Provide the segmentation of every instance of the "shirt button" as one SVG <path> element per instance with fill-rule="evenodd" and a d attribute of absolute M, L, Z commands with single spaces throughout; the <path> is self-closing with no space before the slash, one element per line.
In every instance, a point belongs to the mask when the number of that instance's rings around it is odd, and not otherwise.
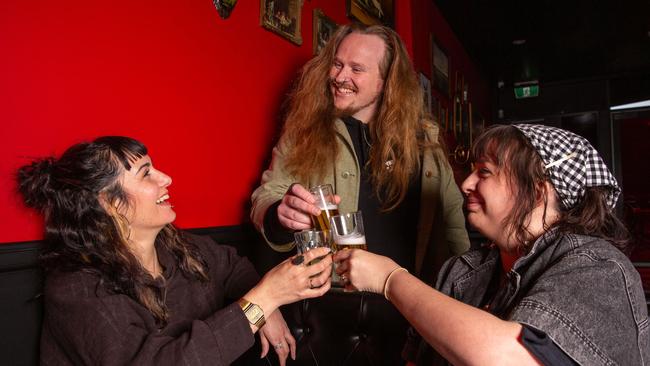
<path fill-rule="evenodd" d="M 346 171 L 341 174 L 342 178 L 346 179 L 351 175 L 350 172 Z"/>
<path fill-rule="evenodd" d="M 426 177 L 428 178 L 432 177 L 433 173 L 430 171 L 426 171 L 425 174 Z"/>

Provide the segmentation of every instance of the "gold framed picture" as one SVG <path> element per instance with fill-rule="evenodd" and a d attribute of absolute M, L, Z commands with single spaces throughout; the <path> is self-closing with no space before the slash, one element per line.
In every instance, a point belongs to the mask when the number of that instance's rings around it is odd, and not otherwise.
<path fill-rule="evenodd" d="M 424 101 L 424 105 L 425 105 L 428 112 L 431 113 L 433 112 L 431 87 L 431 83 L 427 76 L 421 72 L 419 74 L 419 81 L 422 89 Z"/>
<path fill-rule="evenodd" d="M 382 24 L 392 27 L 394 22 L 394 17 L 393 0 L 346 0 L 346 15 L 366 25 L 373 25 Z"/>
<path fill-rule="evenodd" d="M 315 55 L 319 53 L 322 48 L 326 45 L 331 35 L 337 30 L 338 26 L 334 21 L 325 15 L 321 9 L 313 9 L 313 54 Z"/>
<path fill-rule="evenodd" d="M 288 39 L 292 42 L 298 45 L 302 45 L 301 28 L 301 18 L 302 0 L 260 0 L 260 24 L 265 28 Z"/>
<path fill-rule="evenodd" d="M 431 53 L 432 81 L 433 88 L 448 98 L 450 95 L 450 81 L 449 83 L 450 76 L 449 59 L 446 52 L 438 43 L 434 38 L 433 35 L 430 35 Z"/>

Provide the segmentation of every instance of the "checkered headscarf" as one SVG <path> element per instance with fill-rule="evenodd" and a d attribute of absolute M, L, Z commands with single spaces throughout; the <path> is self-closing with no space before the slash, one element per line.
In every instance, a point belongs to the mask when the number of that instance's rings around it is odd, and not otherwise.
<path fill-rule="evenodd" d="M 597 152 L 586 139 L 571 132 L 561 129 L 542 125 L 518 124 L 513 126 L 520 130 L 531 143 L 541 157 L 551 181 L 559 195 L 565 209 L 569 209 L 575 206 L 584 195 L 586 187 L 604 186 L 608 187 L 607 203 L 609 207 L 613 209 L 621 191 L 615 179 Z"/>

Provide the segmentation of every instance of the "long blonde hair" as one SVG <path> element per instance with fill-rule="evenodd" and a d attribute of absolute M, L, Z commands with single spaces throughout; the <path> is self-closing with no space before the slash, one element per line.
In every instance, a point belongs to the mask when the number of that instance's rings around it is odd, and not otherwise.
<path fill-rule="evenodd" d="M 386 46 L 385 56 L 380 65 L 380 71 L 384 80 L 384 86 L 376 118 L 368 124 L 373 143 L 368 163 L 375 192 L 385 211 L 392 210 L 401 203 L 407 192 L 410 180 L 420 170 L 420 155 L 424 144 L 423 121 L 430 118 L 424 107 L 422 90 L 404 44 L 396 32 L 385 26 L 364 26 L 355 24 L 342 26 L 337 30 L 321 53 L 305 64 L 291 97 L 283 133 L 291 147 L 287 157 L 286 169 L 293 175 L 304 181 L 313 176 L 318 179 L 324 176 L 326 167 L 332 164 L 338 153 L 334 121 L 336 117 L 333 105 L 333 97 L 329 87 L 330 79 L 329 75 L 337 49 L 344 38 L 352 33 L 379 36 Z M 388 168 L 386 162 L 392 162 Z"/>

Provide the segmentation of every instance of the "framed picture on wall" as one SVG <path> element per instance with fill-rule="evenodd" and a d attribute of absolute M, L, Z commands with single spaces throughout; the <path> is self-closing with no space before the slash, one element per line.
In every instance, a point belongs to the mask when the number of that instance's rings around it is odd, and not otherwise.
<path fill-rule="evenodd" d="M 449 132 L 449 116 L 447 107 L 441 105 L 440 107 L 439 118 L 439 125 L 443 127 L 445 132 Z"/>
<path fill-rule="evenodd" d="M 383 24 L 392 27 L 394 22 L 394 15 L 393 0 L 346 0 L 346 14 L 348 17 L 367 25 Z"/>
<path fill-rule="evenodd" d="M 485 129 L 485 120 L 477 109 L 472 107 L 471 103 L 469 103 L 471 112 L 470 117 L 470 147 L 474 142 L 474 141 Z"/>
<path fill-rule="evenodd" d="M 325 15 L 321 9 L 313 9 L 313 54 L 318 54 L 320 51 L 326 44 L 332 34 L 337 30 L 338 26 L 334 21 Z"/>
<path fill-rule="evenodd" d="M 450 96 L 449 68 L 449 59 L 446 52 L 439 45 L 436 41 L 433 36 L 430 37 L 431 49 L 432 79 L 433 87 L 444 96 Z"/>
<path fill-rule="evenodd" d="M 420 84 L 422 88 L 423 93 L 424 103 L 429 113 L 432 113 L 432 100 L 431 83 L 428 77 L 424 74 L 420 72 L 419 74 L 419 78 Z"/>
<path fill-rule="evenodd" d="M 298 45 L 302 45 L 301 29 L 301 16 L 302 0 L 260 0 L 260 22 L 263 27 L 272 31 L 288 39 Z"/>

